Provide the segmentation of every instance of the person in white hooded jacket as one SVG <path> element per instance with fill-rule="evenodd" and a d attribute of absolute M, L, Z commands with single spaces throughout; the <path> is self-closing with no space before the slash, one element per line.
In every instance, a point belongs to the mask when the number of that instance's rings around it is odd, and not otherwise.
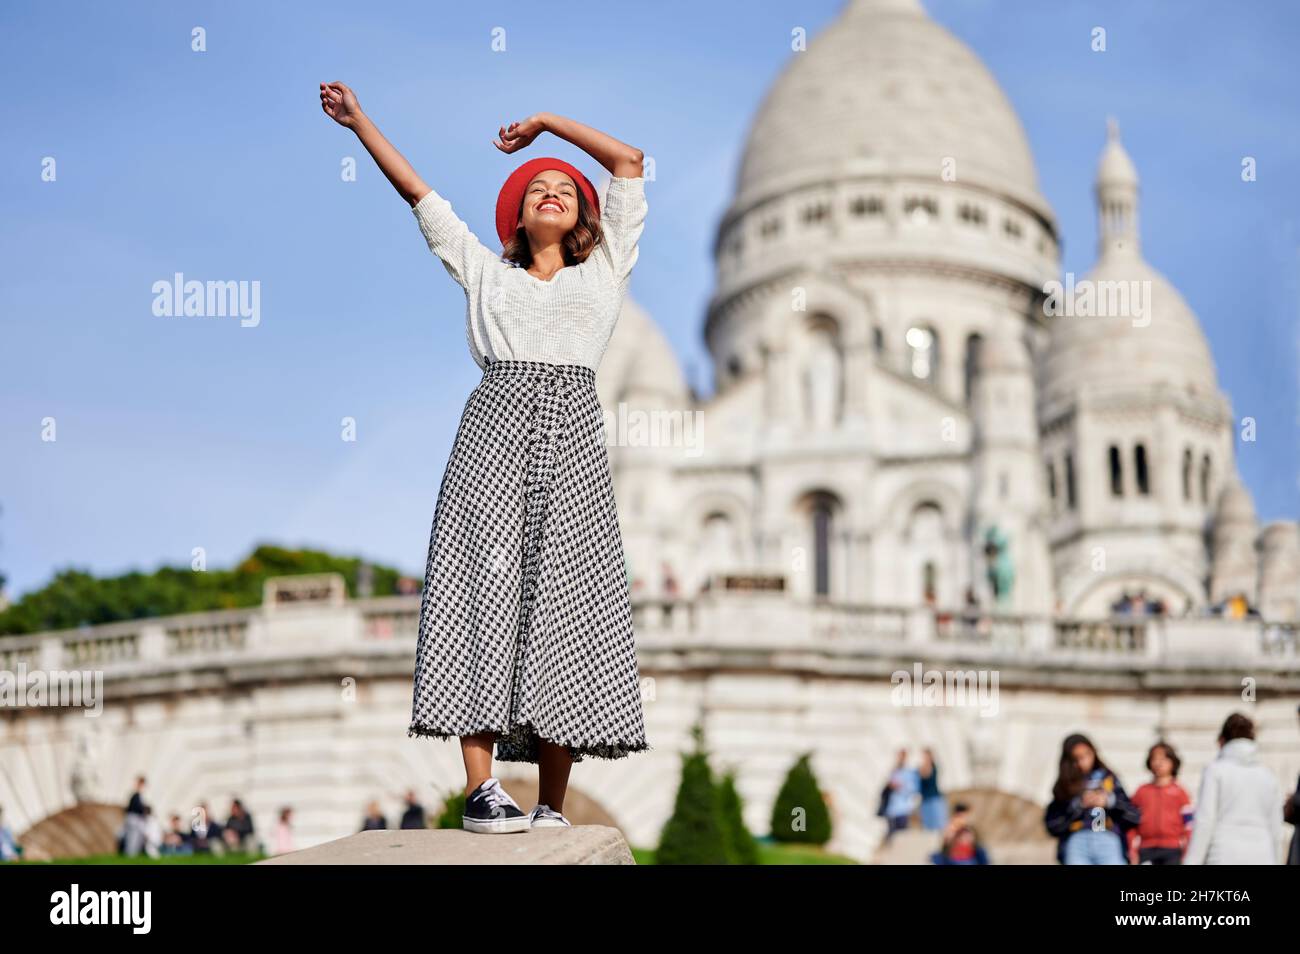
<path fill-rule="evenodd" d="M 1253 723 L 1246 716 L 1234 713 L 1225 722 L 1219 737 L 1220 751 L 1217 759 L 1207 766 L 1202 775 L 1190 841 L 1183 863 L 1189 865 L 1277 864 L 1282 825 L 1282 793 L 1275 774 L 1258 759 Z"/>

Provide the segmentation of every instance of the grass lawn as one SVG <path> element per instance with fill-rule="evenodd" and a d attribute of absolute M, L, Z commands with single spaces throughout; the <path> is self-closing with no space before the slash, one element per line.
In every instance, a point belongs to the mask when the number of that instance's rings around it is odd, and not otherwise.
<path fill-rule="evenodd" d="M 240 853 L 221 855 L 169 855 L 155 859 L 143 855 L 129 858 L 115 854 L 104 854 L 74 858 L 63 858 L 50 861 L 21 861 L 16 864 L 43 865 L 242 865 L 263 859 L 266 856 Z"/>

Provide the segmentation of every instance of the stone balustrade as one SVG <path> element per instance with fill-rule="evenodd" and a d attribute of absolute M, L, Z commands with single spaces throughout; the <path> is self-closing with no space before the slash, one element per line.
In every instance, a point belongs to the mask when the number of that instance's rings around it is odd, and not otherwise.
<path fill-rule="evenodd" d="M 786 594 L 753 592 L 740 594 L 706 594 L 687 600 L 639 599 L 632 604 L 638 647 L 648 656 L 704 650 L 730 653 L 787 651 L 917 658 L 962 658 L 1083 665 L 1122 661 L 1149 667 L 1184 668 L 1190 663 L 1236 670 L 1246 665 L 1300 675 L 1300 624 L 1214 618 L 1119 618 L 1092 620 L 1056 619 L 944 609 L 794 602 Z M 231 663 L 360 653 L 410 655 L 416 639 L 420 598 L 416 595 L 254 608 L 131 621 L 35 635 L 0 637 L 0 671 L 101 670 L 107 678 Z"/>

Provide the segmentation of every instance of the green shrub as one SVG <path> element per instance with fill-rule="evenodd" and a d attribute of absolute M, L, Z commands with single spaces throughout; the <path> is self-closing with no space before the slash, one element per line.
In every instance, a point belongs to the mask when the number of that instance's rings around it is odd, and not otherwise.
<path fill-rule="evenodd" d="M 810 763 L 810 754 L 803 754 L 787 775 L 774 803 L 771 818 L 771 834 L 774 841 L 823 845 L 832 837 L 830 815 Z"/>
<path fill-rule="evenodd" d="M 729 863 L 719 809 L 717 793 L 702 743 L 702 731 L 698 726 L 692 731 L 696 741 L 696 751 L 683 755 L 681 779 L 672 815 L 664 827 L 656 854 L 656 863 L 666 865 L 712 865 Z"/>
<path fill-rule="evenodd" d="M 466 796 L 463 790 L 456 790 L 448 795 L 442 809 L 441 813 L 432 827 L 440 829 L 461 829 L 463 825 L 463 819 L 466 803 Z"/>
<path fill-rule="evenodd" d="M 724 845 L 730 864 L 751 865 L 759 863 L 758 846 L 753 836 L 746 827 L 743 818 L 743 803 L 735 784 L 734 772 L 726 772 L 718 785 L 717 800 L 719 817 L 723 832 Z"/>

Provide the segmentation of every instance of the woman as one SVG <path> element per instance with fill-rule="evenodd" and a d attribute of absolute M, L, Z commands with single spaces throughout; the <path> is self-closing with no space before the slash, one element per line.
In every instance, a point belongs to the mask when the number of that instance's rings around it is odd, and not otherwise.
<path fill-rule="evenodd" d="M 1255 864 L 1276 864 L 1282 833 L 1282 792 L 1274 773 L 1259 761 L 1253 723 L 1245 716 L 1234 712 L 1223 724 L 1219 737 L 1220 752 L 1216 760 L 1207 765 L 1202 775 L 1191 838 L 1184 861 L 1188 865 Z"/>
<path fill-rule="evenodd" d="M 919 772 L 920 809 L 922 824 L 925 830 L 936 831 L 944 829 L 948 821 L 947 802 L 939 786 L 937 769 L 932 750 L 926 747 L 923 751 Z"/>
<path fill-rule="evenodd" d="M 481 244 L 447 202 L 425 183 L 361 110 L 353 92 L 342 83 L 321 84 L 321 107 L 331 118 L 353 131 L 412 210 L 429 247 L 466 293 L 468 347 L 484 374 L 465 406 L 435 507 L 421 604 L 410 735 L 441 739 L 459 737 L 466 771 L 464 828 L 491 834 L 570 824 L 562 811 L 571 764 L 590 756 L 613 760 L 647 749 L 626 575 L 595 374 L 617 320 L 634 264 L 646 212 L 641 151 L 573 120 L 543 112 L 499 130 L 496 148 L 514 154 L 548 131 L 584 150 L 612 175 L 603 208 L 588 178 L 563 160 L 539 157 L 510 174 L 496 201 L 496 228 L 504 250 L 498 254 Z M 539 764 L 539 802 L 525 814 L 490 772 L 494 742 L 498 759 Z"/>
<path fill-rule="evenodd" d="M 907 749 L 900 749 L 897 753 L 895 767 L 889 777 L 886 788 L 888 793 L 883 812 L 887 822 L 886 842 L 899 831 L 907 828 L 912 814 L 919 800 L 920 780 L 917 770 L 907 766 Z"/>
<path fill-rule="evenodd" d="M 1048 832 L 1058 839 L 1057 861 L 1067 865 L 1120 865 L 1128 863 L 1124 847 L 1125 831 L 1140 822 L 1140 813 L 1127 797 L 1117 777 L 1100 759 L 1093 744 L 1082 734 L 1073 734 L 1064 740 L 1052 801 L 1046 810 L 1045 825 Z"/>
<path fill-rule="evenodd" d="M 1191 801 L 1190 796 L 1176 781 L 1181 762 L 1174 749 L 1166 743 L 1158 742 L 1149 749 L 1146 765 L 1153 777 L 1153 781 L 1138 787 L 1131 799 L 1142 815 L 1138 827 L 1129 830 L 1129 863 L 1160 865 L 1179 865 L 1187 843 L 1187 814 Z"/>

